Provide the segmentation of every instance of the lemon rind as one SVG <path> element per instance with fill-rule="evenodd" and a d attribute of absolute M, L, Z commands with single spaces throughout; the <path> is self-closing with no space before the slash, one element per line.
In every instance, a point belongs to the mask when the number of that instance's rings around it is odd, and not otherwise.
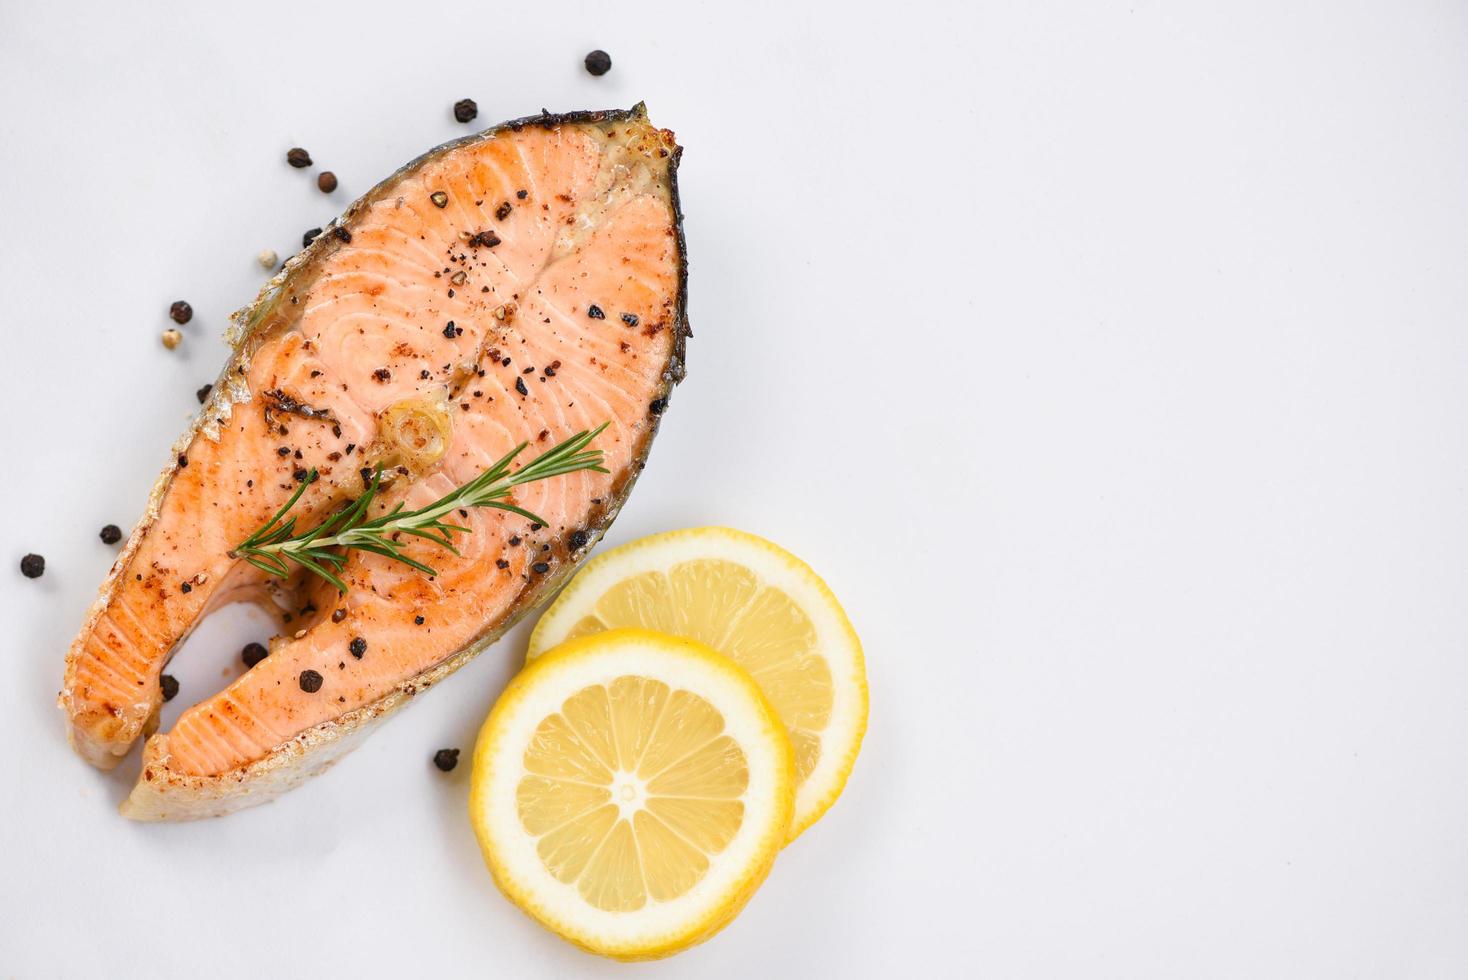
<path fill-rule="evenodd" d="M 557 935 L 590 952 L 622 960 L 644 960 L 665 957 L 709 939 L 732 920 L 766 878 L 786 838 L 794 808 L 795 761 L 787 736 L 771 705 L 749 675 L 733 661 L 697 642 L 645 630 L 621 629 L 576 639 L 538 658 L 510 682 L 483 725 L 475 744 L 469 805 L 470 817 L 484 860 L 497 886 L 514 904 Z M 634 656 L 649 649 L 695 662 L 729 682 L 760 719 L 763 762 L 771 763 L 769 821 L 748 848 L 751 858 L 730 881 L 718 890 L 715 901 L 705 901 L 706 910 L 654 935 L 623 942 L 574 926 L 565 915 L 557 915 L 545 896 L 509 868 L 501 843 L 488 825 L 489 795 L 497 786 L 494 743 L 505 735 L 505 724 L 538 685 L 556 682 L 555 673 L 588 658 L 607 658 L 610 665 L 623 650 L 632 652 L 621 672 L 646 673 Z M 516 775 L 520 752 L 513 754 L 507 775 Z M 740 743 L 747 753 L 758 747 Z M 756 808 L 746 806 L 746 820 Z M 727 711 L 727 701 L 714 706 Z"/>
<path fill-rule="evenodd" d="M 534 627 L 527 648 L 527 663 L 537 659 L 574 625 L 582 610 L 573 610 L 578 596 L 588 592 L 604 593 L 598 586 L 604 578 L 608 585 L 635 572 L 666 568 L 681 561 L 702 558 L 725 558 L 737 561 L 753 552 L 770 559 L 790 577 L 772 583 L 794 591 L 812 590 L 821 600 L 815 609 L 806 609 L 816 621 L 824 649 L 845 653 L 840 662 L 828 657 L 836 681 L 838 668 L 845 671 L 844 683 L 834 684 L 833 722 L 822 734 L 822 758 L 813 774 L 797 789 L 796 808 L 787 843 L 795 840 L 826 813 L 844 791 L 865 736 L 869 713 L 869 695 L 862 644 L 846 613 L 827 583 L 802 559 L 768 540 L 741 530 L 719 526 L 707 526 L 656 533 L 603 552 L 590 560 L 559 594 Z M 639 562 L 637 558 L 657 554 L 664 560 L 656 563 Z M 841 752 L 831 751 L 836 735 L 843 735 Z M 768 566 L 758 565 L 753 569 L 760 573 Z"/>

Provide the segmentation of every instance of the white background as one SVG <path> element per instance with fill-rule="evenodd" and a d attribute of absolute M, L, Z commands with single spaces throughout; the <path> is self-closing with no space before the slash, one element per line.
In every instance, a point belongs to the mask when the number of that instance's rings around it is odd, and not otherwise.
<path fill-rule="evenodd" d="M 0 263 L 5 469 L 0 511 L 4 803 L 0 803 L 0 976 L 49 976 L 1266 977 L 1461 977 L 1468 973 L 1468 332 L 1468 11 L 1461 2 L 1025 3 L 766 3 L 406 4 L 119 4 L 0 1 Z M 466 746 L 522 652 L 523 628 L 430 695 L 327 776 L 268 807 L 197 825 L 131 825 L 113 812 L 137 763 L 108 778 L 70 755 L 54 703 L 65 649 L 113 555 L 96 529 L 135 520 L 169 447 L 224 358 L 224 316 L 256 294 L 258 249 L 287 251 L 374 182 L 426 148 L 464 132 L 448 109 L 474 96 L 483 124 L 536 111 L 649 104 L 654 121 L 679 133 L 692 279 L 690 372 L 612 542 L 687 524 L 726 523 L 769 536 L 810 560 L 841 596 L 866 643 L 872 692 L 871 732 L 843 800 L 777 864 L 748 910 L 716 940 L 663 964 L 621 969 L 564 946 L 501 899 L 482 867 L 465 817 L 467 766 L 445 777 L 428 764 L 437 747 Z M 217 686 L 265 621 L 236 611 L 210 623 L 174 664 L 184 689 L 164 721 Z M 296 144 L 342 179 L 330 199 L 282 158 Z M 157 343 L 175 298 L 197 310 L 177 352 Z M 579 64 L 593 46 L 613 54 L 613 73 L 595 80 Z M 50 561 L 43 580 L 21 579 L 15 564 L 33 549 Z"/>

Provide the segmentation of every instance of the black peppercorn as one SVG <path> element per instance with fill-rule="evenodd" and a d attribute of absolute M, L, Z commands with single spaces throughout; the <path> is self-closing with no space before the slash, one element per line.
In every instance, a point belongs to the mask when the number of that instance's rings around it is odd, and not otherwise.
<path fill-rule="evenodd" d="M 345 243 L 349 243 L 353 240 L 350 231 L 343 227 L 339 226 L 332 230 L 336 238 Z"/>
<path fill-rule="evenodd" d="M 445 208 L 448 202 L 448 198 L 446 193 L 442 191 L 435 191 L 430 194 L 430 199 L 435 206 L 439 208 Z"/>
<path fill-rule="evenodd" d="M 433 763 L 440 770 L 444 772 L 452 771 L 456 767 L 460 751 L 459 749 L 440 749 L 433 755 Z"/>
<path fill-rule="evenodd" d="M 188 323 L 191 320 L 193 313 L 191 305 L 185 301 L 179 300 L 171 304 L 169 314 L 172 320 L 180 325 Z"/>
<path fill-rule="evenodd" d="M 545 574 L 548 572 L 550 567 L 548 563 L 542 562 L 537 562 L 532 565 L 532 570 L 537 574 Z"/>
<path fill-rule="evenodd" d="M 318 175 L 317 184 L 320 191 L 328 194 L 336 190 L 339 182 L 333 172 L 329 171 L 323 171 Z"/>
<path fill-rule="evenodd" d="M 322 229 L 318 228 L 313 228 L 305 232 L 302 237 L 303 247 L 309 246 L 321 233 Z"/>
<path fill-rule="evenodd" d="M 312 164 L 312 160 L 309 154 L 305 149 L 299 147 L 295 147 L 288 150 L 286 157 L 288 163 L 293 167 L 299 169 L 308 167 Z"/>
<path fill-rule="evenodd" d="M 367 647 L 367 643 L 365 639 L 361 637 L 354 637 L 349 644 L 349 651 L 353 657 L 360 660 L 365 654 Z"/>
<path fill-rule="evenodd" d="M 196 396 L 200 404 L 204 403 L 208 395 L 212 389 L 212 384 L 205 384 L 196 391 Z"/>
<path fill-rule="evenodd" d="M 171 675 L 163 674 L 160 678 L 160 685 L 162 698 L 165 702 L 170 701 L 179 693 L 179 683 L 176 678 Z"/>
<path fill-rule="evenodd" d="M 601 308 L 594 304 L 588 306 L 587 314 L 589 318 L 596 319 L 604 319 L 605 315 Z"/>
<path fill-rule="evenodd" d="M 587 545 L 589 538 L 588 534 L 583 530 L 575 530 L 570 537 L 570 544 L 573 549 L 581 549 Z"/>
<path fill-rule="evenodd" d="M 251 642 L 243 647 L 241 654 L 243 662 L 247 668 L 251 668 L 265 659 L 268 655 L 268 650 L 264 645 L 257 642 Z"/>
<path fill-rule="evenodd" d="M 523 377 L 517 376 L 516 378 L 515 387 L 518 393 L 519 393 L 523 396 L 528 396 L 528 390 L 524 382 Z"/>
<path fill-rule="evenodd" d="M 321 689 L 323 682 L 323 676 L 315 670 L 307 669 L 301 672 L 299 676 L 299 685 L 302 690 L 307 693 L 315 693 Z"/>
<path fill-rule="evenodd" d="M 504 201 L 499 206 L 494 213 L 496 219 L 502 221 L 508 217 L 512 211 L 512 206 L 508 201 Z"/>
<path fill-rule="evenodd" d="M 610 70 L 612 62 L 608 52 L 598 49 L 592 51 L 585 56 L 584 63 L 586 71 L 594 76 L 602 76 Z"/>
<path fill-rule="evenodd" d="M 106 544 L 114 544 L 121 540 L 122 533 L 119 527 L 112 524 L 107 524 L 101 530 L 99 536 L 101 541 Z"/>
<path fill-rule="evenodd" d="M 474 100 L 466 98 L 458 101 L 454 104 L 453 109 L 454 118 L 461 123 L 467 123 L 476 118 L 478 113 L 477 106 Z"/>
<path fill-rule="evenodd" d="M 39 578 L 45 572 L 45 560 L 43 556 L 32 553 L 24 556 L 20 563 L 20 569 L 23 575 L 28 578 Z"/>

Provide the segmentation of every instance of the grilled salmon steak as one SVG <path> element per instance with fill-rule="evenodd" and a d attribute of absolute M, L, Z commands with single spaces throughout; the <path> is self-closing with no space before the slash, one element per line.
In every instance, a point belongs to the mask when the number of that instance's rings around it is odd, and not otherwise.
<path fill-rule="evenodd" d="M 444 145 L 415 160 L 353 204 L 232 319 L 233 355 L 164 474 L 70 649 L 60 699 L 75 750 L 92 764 L 110 769 L 144 734 L 143 771 L 122 812 L 135 819 L 182 819 L 221 814 L 271 798 L 339 758 L 377 721 L 475 656 L 571 573 L 615 515 L 642 467 L 672 386 L 682 377 L 686 274 L 675 176 L 680 151 L 671 132 L 652 127 L 641 104 L 632 110 L 532 116 Z M 316 526 L 361 494 L 379 467 L 385 476 L 373 510 L 422 507 L 469 481 L 521 442 L 530 444 L 520 462 L 604 421 L 611 424 L 594 439 L 608 473 L 573 472 L 515 488 L 511 502 L 548 522 L 486 507 L 454 513 L 456 555 L 416 537 L 402 538 L 403 551 L 434 568 L 431 576 L 380 554 L 351 550 L 339 574 L 347 592 L 303 571 L 282 582 L 231 553 L 308 482 L 291 513 L 303 530 Z M 234 601 L 261 601 L 286 623 L 265 657 L 225 689 L 187 709 L 170 732 L 156 734 L 162 671 L 176 647 L 208 612 Z"/>

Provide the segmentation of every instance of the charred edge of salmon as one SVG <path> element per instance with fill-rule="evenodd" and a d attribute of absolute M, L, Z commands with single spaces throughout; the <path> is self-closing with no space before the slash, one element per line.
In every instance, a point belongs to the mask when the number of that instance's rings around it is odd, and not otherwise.
<path fill-rule="evenodd" d="M 673 389 L 686 375 L 686 341 L 692 334 L 687 315 L 687 270 L 686 243 L 677 177 L 683 147 L 675 145 L 668 160 L 669 199 L 673 214 L 678 270 L 673 344 L 655 394 L 656 410 L 649 406 L 651 421 L 634 452 L 621 485 L 614 486 L 605 503 L 588 514 L 586 545 L 569 552 L 553 572 L 523 591 L 503 617 L 445 660 L 402 682 L 385 696 L 298 734 L 262 758 L 226 773 L 209 776 L 180 775 L 169 770 L 165 735 L 149 737 L 144 748 L 142 774 L 119 812 L 131 819 L 149 821 L 189 820 L 222 815 L 266 802 L 330 767 L 359 743 L 372 728 L 425 690 L 474 658 L 564 584 L 615 520 L 643 469 Z M 573 112 L 522 117 L 440 145 L 414 159 L 363 195 L 307 247 L 287 261 L 279 273 L 261 289 L 254 303 L 234 313 L 227 339 L 235 349 L 194 423 L 174 447 L 174 461 L 154 485 L 145 517 L 135 529 L 88 618 L 83 636 L 105 607 L 119 571 L 158 514 L 161 500 L 177 467 L 176 458 L 212 418 L 228 418 L 232 404 L 249 400 L 249 390 L 230 384 L 272 326 L 271 312 L 295 274 L 335 246 L 331 228 L 346 224 L 401 177 L 439 155 L 507 130 L 646 119 L 645 103 L 640 102 L 629 109 Z M 91 762 L 109 768 L 119 760 L 108 745 L 96 745 L 110 761 L 96 762 L 73 726 L 72 745 Z M 150 722 L 156 728 L 156 707 Z M 73 657 L 68 656 L 68 681 Z"/>

